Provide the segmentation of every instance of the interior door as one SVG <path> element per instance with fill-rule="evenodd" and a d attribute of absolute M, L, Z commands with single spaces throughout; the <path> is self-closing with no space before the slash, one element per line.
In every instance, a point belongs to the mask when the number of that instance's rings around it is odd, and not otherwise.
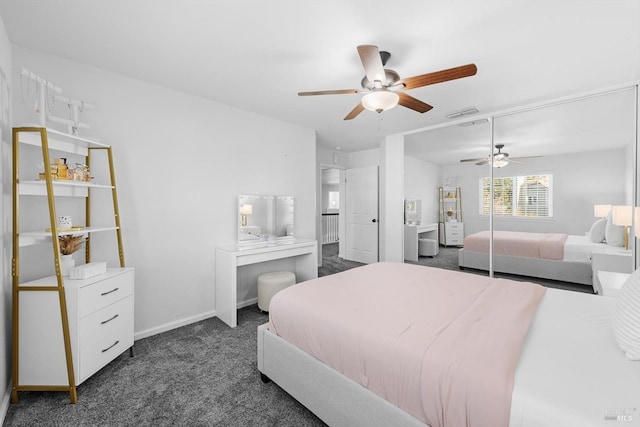
<path fill-rule="evenodd" d="M 378 170 L 377 166 L 362 168 L 346 169 L 346 259 L 363 263 L 373 263 L 378 261 Z"/>

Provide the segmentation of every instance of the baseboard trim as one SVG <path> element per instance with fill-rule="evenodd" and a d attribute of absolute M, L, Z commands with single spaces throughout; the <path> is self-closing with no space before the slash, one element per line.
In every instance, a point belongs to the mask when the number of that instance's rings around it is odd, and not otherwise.
<path fill-rule="evenodd" d="M 256 298 L 252 298 L 238 303 L 237 305 L 237 309 L 239 309 L 252 305 L 257 304 L 257 296 Z"/>
<path fill-rule="evenodd" d="M 4 422 L 9 409 L 11 393 L 12 389 L 12 380 L 10 379 L 7 390 L 5 391 L 5 395 L 4 395 L 0 404 L 0 425 L 4 425 Z"/>
<path fill-rule="evenodd" d="M 165 332 L 184 326 L 217 316 L 216 315 L 216 311 L 212 310 L 198 315 L 178 320 L 141 331 L 135 332 L 134 336 L 134 340 L 137 340 L 145 338 Z M 257 304 L 257 297 L 237 303 L 237 309 L 239 309 L 256 304 Z"/>
<path fill-rule="evenodd" d="M 205 312 L 198 315 L 185 318 L 181 319 L 141 331 L 136 332 L 134 335 L 134 340 L 138 340 L 165 332 L 184 326 L 204 320 L 216 316 L 216 312 L 214 309 L 213 311 Z"/>

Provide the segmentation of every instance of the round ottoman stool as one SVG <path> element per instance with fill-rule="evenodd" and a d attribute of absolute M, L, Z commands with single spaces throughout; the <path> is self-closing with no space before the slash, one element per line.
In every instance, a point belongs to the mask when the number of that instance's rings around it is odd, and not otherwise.
<path fill-rule="evenodd" d="M 419 256 L 428 256 L 432 257 L 438 255 L 438 243 L 435 239 L 421 238 L 418 240 L 419 248 L 418 252 Z"/>
<path fill-rule="evenodd" d="M 277 271 L 273 272 L 265 273 L 259 275 L 257 280 L 258 302 L 258 306 L 261 311 L 268 312 L 271 298 L 279 291 L 296 283 L 296 278 L 294 273 L 289 271 Z"/>

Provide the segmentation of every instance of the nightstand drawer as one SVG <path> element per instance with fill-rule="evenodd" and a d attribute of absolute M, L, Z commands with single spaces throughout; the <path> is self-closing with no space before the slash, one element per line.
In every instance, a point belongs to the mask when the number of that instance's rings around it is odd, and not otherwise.
<path fill-rule="evenodd" d="M 117 302 L 82 319 L 80 327 L 80 382 L 88 377 L 133 345 L 133 338 L 134 334 L 133 327 L 134 299 L 132 295 Z"/>
<path fill-rule="evenodd" d="M 453 231 L 462 232 L 463 230 L 463 223 L 455 222 L 450 222 L 446 224 L 445 229 L 448 231 Z"/>
<path fill-rule="evenodd" d="M 79 305 L 79 314 L 80 318 L 90 314 L 117 301 L 133 294 L 134 290 L 134 278 L 133 269 L 101 281 L 89 286 L 84 287 L 80 289 L 78 305 Z"/>

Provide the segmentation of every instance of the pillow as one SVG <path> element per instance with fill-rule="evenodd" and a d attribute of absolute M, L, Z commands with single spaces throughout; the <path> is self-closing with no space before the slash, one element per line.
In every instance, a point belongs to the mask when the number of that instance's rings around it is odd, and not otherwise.
<path fill-rule="evenodd" d="M 589 231 L 588 234 L 590 241 L 594 243 L 601 243 L 605 241 L 605 231 L 607 223 L 606 218 L 601 218 L 594 222 Z"/>
<path fill-rule="evenodd" d="M 625 353 L 625 357 L 630 360 L 640 360 L 640 269 L 637 269 L 625 282 L 619 292 L 614 309 L 612 317 L 612 323 L 614 335 L 619 346 Z"/>
<path fill-rule="evenodd" d="M 605 237 L 606 243 L 611 246 L 621 247 L 624 246 L 624 226 L 618 226 L 613 224 L 612 219 L 612 213 L 610 212 L 606 218 Z"/>

